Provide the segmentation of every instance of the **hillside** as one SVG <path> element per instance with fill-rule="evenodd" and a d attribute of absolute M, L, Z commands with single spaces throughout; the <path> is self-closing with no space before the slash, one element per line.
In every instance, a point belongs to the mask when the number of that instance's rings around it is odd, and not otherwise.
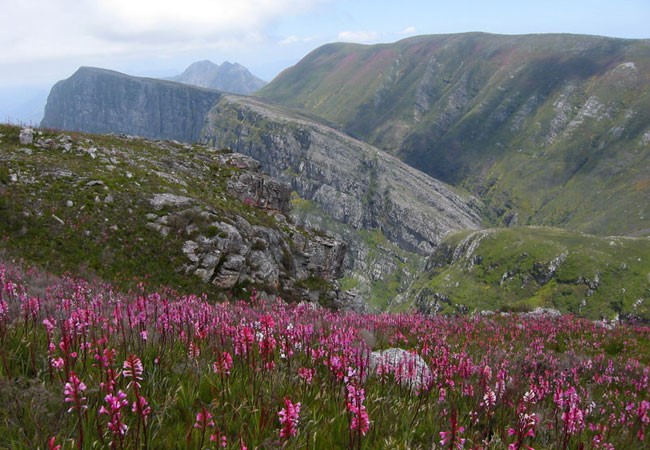
<path fill-rule="evenodd" d="M 508 36 L 470 33 L 453 35 L 420 36 L 389 44 L 369 46 L 339 43 L 322 46 L 285 71 L 257 94 L 262 98 L 321 117 L 350 134 L 398 156 L 407 163 L 443 181 L 468 188 L 488 205 L 493 224 L 543 224 L 570 228 L 598 234 L 649 235 L 650 158 L 650 41 L 573 35 L 542 35 Z"/>
<path fill-rule="evenodd" d="M 173 81 L 230 93 L 248 95 L 258 90 L 264 86 L 266 82 L 256 77 L 245 67 L 237 63 L 225 62 L 219 65 L 207 60 L 193 63 L 180 75 L 170 78 Z"/>
<path fill-rule="evenodd" d="M 537 308 L 550 308 L 595 319 L 621 317 L 632 317 L 650 321 L 650 238 L 600 237 L 546 227 L 514 227 L 505 229 L 489 229 L 472 232 L 464 232 L 449 236 L 430 260 L 427 268 L 413 284 L 411 297 L 419 310 L 430 313 L 439 312 L 477 311 L 500 309 L 506 311 L 531 311 Z M 396 309 L 406 305 L 393 304 Z"/>
<path fill-rule="evenodd" d="M 243 155 L 219 151 L 211 147 L 112 135 L 64 134 L 42 130 L 31 133 L 12 126 L 0 126 L 0 257 L 20 260 L 53 273 L 70 272 L 128 287 L 139 281 L 172 288 L 182 292 L 209 292 L 215 299 L 255 287 L 272 295 L 281 294 L 287 299 L 332 302 L 337 298 L 336 279 L 341 276 L 345 245 L 321 233 L 308 232 L 286 220 L 291 208 L 290 190 L 287 185 L 259 172 L 259 163 Z"/>

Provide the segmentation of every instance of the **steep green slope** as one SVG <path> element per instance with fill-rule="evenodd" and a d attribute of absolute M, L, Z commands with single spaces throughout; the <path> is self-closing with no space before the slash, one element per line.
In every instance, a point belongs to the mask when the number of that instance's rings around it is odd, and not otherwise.
<path fill-rule="evenodd" d="M 412 293 L 418 308 L 426 312 L 440 311 L 445 312 L 501 309 L 505 310 L 526 311 L 539 307 L 556 309 L 596 319 L 601 317 L 630 316 L 650 320 L 650 238 L 599 237 L 546 227 L 514 227 L 506 229 L 491 229 L 456 234 L 449 237 L 431 260 L 427 269 L 413 285 Z M 392 307 L 404 308 L 404 304 Z"/>
<path fill-rule="evenodd" d="M 490 208 L 494 223 L 542 224 L 560 226 L 601 234 L 648 235 L 650 177 L 650 41 L 571 35 L 542 35 L 506 36 L 472 33 L 453 35 L 423 36 L 383 45 L 330 44 L 317 49 L 292 68 L 286 70 L 257 94 L 265 99 L 312 113 L 336 124 L 350 134 L 399 156 L 404 161 L 443 181 L 467 187 L 482 198 Z"/>

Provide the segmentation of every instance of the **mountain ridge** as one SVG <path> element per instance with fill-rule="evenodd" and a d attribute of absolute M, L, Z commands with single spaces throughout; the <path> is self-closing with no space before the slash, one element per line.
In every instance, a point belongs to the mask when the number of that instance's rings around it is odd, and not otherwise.
<path fill-rule="evenodd" d="M 486 202 L 495 224 L 532 224 L 560 226 L 601 234 L 647 234 L 650 211 L 643 199 L 649 194 L 643 168 L 649 171 L 648 150 L 650 136 L 650 41 L 564 34 L 507 36 L 481 33 L 419 36 L 388 44 L 367 45 L 340 43 L 328 44 L 313 51 L 256 94 L 264 99 L 329 120 L 348 134 L 382 148 L 416 168 L 453 185 L 462 185 Z M 602 194 L 612 195 L 613 209 L 603 207 Z"/>

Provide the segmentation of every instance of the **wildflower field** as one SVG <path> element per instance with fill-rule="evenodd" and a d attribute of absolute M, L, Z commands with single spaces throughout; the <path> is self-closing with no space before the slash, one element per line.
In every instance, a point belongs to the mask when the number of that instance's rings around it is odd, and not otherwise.
<path fill-rule="evenodd" d="M 56 278 L 36 293 L 30 285 L 31 272 L 18 272 L 0 265 L 0 448 L 17 449 L 138 448 L 161 449 L 245 448 L 364 449 L 649 449 L 648 425 L 650 421 L 650 327 L 630 324 L 609 328 L 577 317 L 532 317 L 509 315 L 445 317 L 410 314 L 366 315 L 334 312 L 308 304 L 290 305 L 281 301 L 263 302 L 254 295 L 248 300 L 214 305 L 204 297 L 178 295 L 168 291 L 152 292 L 143 287 L 125 294 L 106 286 L 69 278 Z M 376 358 L 378 350 L 405 349 L 402 360 Z"/>

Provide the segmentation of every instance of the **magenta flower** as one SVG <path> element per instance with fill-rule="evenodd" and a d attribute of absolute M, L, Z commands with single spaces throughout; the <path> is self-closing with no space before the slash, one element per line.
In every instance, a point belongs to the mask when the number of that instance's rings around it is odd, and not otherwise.
<path fill-rule="evenodd" d="M 214 427 L 215 425 L 212 415 L 204 406 L 201 411 L 197 413 L 194 425 L 194 428 L 204 429 L 208 427 Z"/>
<path fill-rule="evenodd" d="M 298 369 L 298 374 L 300 378 L 304 380 L 307 384 L 311 384 L 313 379 L 313 377 L 315 374 L 315 369 L 313 368 L 306 368 L 302 367 Z"/>
<path fill-rule="evenodd" d="M 144 418 L 150 415 L 151 411 L 151 407 L 149 405 L 147 401 L 144 396 L 138 395 L 137 400 L 132 403 L 132 412 L 139 414 Z"/>
<path fill-rule="evenodd" d="M 68 410 L 68 414 L 75 409 L 81 411 L 87 408 L 87 405 L 83 404 L 88 400 L 83 396 L 83 392 L 88 387 L 72 372 L 64 387 L 65 402 L 72 404 Z"/>
<path fill-rule="evenodd" d="M 110 394 L 106 395 L 104 399 L 108 405 L 107 409 L 105 405 L 100 407 L 99 414 L 106 414 L 110 415 L 109 423 L 107 425 L 110 431 L 121 439 L 126 434 L 128 427 L 122 420 L 121 409 L 129 404 L 126 398 L 126 394 L 120 390 L 116 395 Z"/>
<path fill-rule="evenodd" d="M 299 414 L 301 408 L 301 404 L 300 402 L 293 404 L 289 398 L 285 398 L 284 401 L 285 407 L 279 411 L 278 415 L 282 427 L 280 431 L 280 437 L 287 439 L 296 435 L 298 431 Z"/>
<path fill-rule="evenodd" d="M 440 432 L 441 441 L 439 441 L 441 446 L 445 447 L 451 450 L 454 449 L 459 450 L 463 450 L 466 440 L 459 435 L 465 432 L 464 426 L 458 427 L 457 412 L 456 410 L 452 410 L 450 416 L 451 430 L 447 431 Z"/>
<path fill-rule="evenodd" d="M 229 352 L 224 352 L 220 355 L 218 355 L 217 360 L 213 364 L 213 369 L 214 373 L 230 375 L 233 364 L 233 359 Z"/>
<path fill-rule="evenodd" d="M 369 416 L 368 416 L 365 405 L 363 403 L 365 399 L 365 392 L 363 388 L 359 388 L 351 384 L 346 385 L 347 393 L 347 403 L 346 405 L 348 410 L 352 415 L 350 423 L 350 430 L 358 430 L 361 436 L 365 436 L 369 430 L 370 424 Z"/>
<path fill-rule="evenodd" d="M 141 387 L 139 382 L 142 381 L 143 367 L 141 360 L 135 355 L 131 355 L 123 362 L 123 370 L 122 375 L 126 378 L 131 378 L 131 380 L 127 386 L 129 389 L 134 383 L 137 388 Z"/>

